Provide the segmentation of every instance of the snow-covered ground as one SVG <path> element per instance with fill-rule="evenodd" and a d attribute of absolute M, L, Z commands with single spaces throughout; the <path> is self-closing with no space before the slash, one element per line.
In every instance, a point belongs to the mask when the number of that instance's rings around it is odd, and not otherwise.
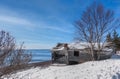
<path fill-rule="evenodd" d="M 5 78 L 2 79 L 120 79 L 120 55 L 113 55 L 111 59 L 100 61 L 92 61 L 81 64 L 75 65 L 68 65 L 70 66 L 61 65 L 59 66 L 53 65 L 47 68 L 43 69 L 41 69 L 41 67 L 32 68 L 27 70 L 21 71 L 14 74 L 8 75 L 3 77 Z"/>

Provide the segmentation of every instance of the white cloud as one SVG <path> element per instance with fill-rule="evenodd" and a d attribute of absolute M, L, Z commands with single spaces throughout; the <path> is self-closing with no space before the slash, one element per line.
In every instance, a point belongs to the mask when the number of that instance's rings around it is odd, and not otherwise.
<path fill-rule="evenodd" d="M 25 28 L 27 27 L 28 30 L 34 30 L 39 28 L 40 29 L 44 29 L 48 30 L 48 29 L 53 31 L 57 31 L 66 33 L 70 33 L 71 35 L 71 30 L 66 28 L 60 27 L 60 25 L 52 25 L 53 24 L 49 25 L 50 24 L 46 23 L 48 21 L 44 21 L 39 19 L 33 19 L 27 18 L 22 16 L 21 13 L 13 10 L 8 7 L 4 6 L 0 6 L 0 10 L 1 8 L 0 13 L 0 22 L 6 25 L 12 25 L 10 24 L 18 26 Z M 71 26 L 68 22 L 68 24 L 64 21 L 62 20 L 64 19 L 59 19 L 61 18 L 57 19 L 57 21 L 61 22 L 62 25 L 62 22 L 64 26 L 66 26 L 70 25 Z M 27 17 L 27 14 L 23 14 L 26 15 Z M 43 18 L 42 15 L 41 18 Z M 52 23 L 54 24 L 54 22 Z M 67 24 L 64 24 L 65 23 Z"/>
<path fill-rule="evenodd" d="M 18 17 L 5 15 L 0 15 L 0 22 L 2 22 L 16 25 L 22 25 L 33 26 L 33 24 L 29 21 L 25 19 Z"/>
<path fill-rule="evenodd" d="M 17 16 L 3 15 L 0 14 L 0 22 L 8 25 L 10 24 L 15 25 L 19 25 L 25 27 L 29 27 L 29 29 L 32 28 L 30 29 L 35 29 L 39 28 L 43 29 L 47 29 L 51 30 L 56 31 L 67 33 L 71 33 L 71 31 L 69 29 L 61 27 L 55 26 L 51 26 L 47 24 L 46 23 L 41 21 L 39 22 L 32 21 L 25 18 L 22 18 Z M 65 24 L 65 26 L 66 26 L 66 25 Z"/>
<path fill-rule="evenodd" d="M 48 26 L 46 27 L 42 27 L 46 29 L 54 30 L 66 33 L 71 33 L 71 31 L 70 30 L 66 28 L 59 27 L 53 26 L 55 27 Z"/>
<path fill-rule="evenodd" d="M 10 9 L 8 7 L 7 9 L 3 7 L 2 6 L 2 10 L 0 5 L 0 21 L 1 25 L 4 25 L 4 27 L 2 26 L 0 26 L 0 28 L 4 30 L 8 29 L 8 31 L 13 32 L 16 37 L 18 42 L 22 42 L 23 41 L 28 44 L 26 44 L 24 44 L 28 47 L 26 48 L 49 48 L 54 46 L 51 46 L 51 45 L 57 41 L 62 41 L 64 36 L 65 36 L 66 32 L 67 34 L 71 34 L 71 29 L 69 29 L 65 26 L 71 26 L 71 24 L 67 23 L 61 19 L 58 18 L 57 22 L 59 23 L 55 23 L 53 19 L 53 23 L 51 20 L 52 23 L 48 23 L 47 24 L 48 20 L 43 20 L 36 18 L 32 19 L 28 17 L 27 13 L 26 13 L 23 15 L 27 17 L 23 17 L 21 13 Z M 41 44 L 41 41 L 45 43 L 46 43 L 46 41 L 56 41 L 54 42 L 52 42 L 52 44 Z M 61 33 L 65 35 L 61 36 L 60 37 L 58 33 L 58 35 L 54 34 L 54 32 L 55 34 L 57 30 L 59 34 L 60 32 Z M 52 31 L 52 33 L 48 34 L 46 33 L 49 29 L 51 33 Z M 34 36 L 34 39 L 32 39 L 33 37 L 31 36 Z M 38 15 L 34 15 L 32 16 L 36 16 Z M 30 37 L 32 37 L 31 39 L 30 41 Z M 17 28 L 18 26 L 20 28 Z M 60 23 L 61 25 L 58 24 Z M 23 30 L 20 29 L 22 28 Z M 28 43 L 33 43 L 31 44 Z M 41 18 L 43 18 L 42 16 Z M 15 26 L 16 28 L 14 28 Z M 42 33 L 41 31 L 42 29 Z M 13 30 L 10 30 L 11 29 Z M 39 44 L 36 44 L 37 43 Z"/>

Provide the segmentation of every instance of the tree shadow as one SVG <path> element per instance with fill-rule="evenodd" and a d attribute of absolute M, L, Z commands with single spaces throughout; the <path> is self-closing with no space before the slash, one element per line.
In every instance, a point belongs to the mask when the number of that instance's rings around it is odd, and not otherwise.
<path fill-rule="evenodd" d="M 112 79 L 120 79 L 120 73 L 116 73 L 116 75 L 114 75 L 113 74 Z"/>
<path fill-rule="evenodd" d="M 115 55 L 112 56 L 111 59 L 120 59 L 120 55 L 115 54 Z"/>

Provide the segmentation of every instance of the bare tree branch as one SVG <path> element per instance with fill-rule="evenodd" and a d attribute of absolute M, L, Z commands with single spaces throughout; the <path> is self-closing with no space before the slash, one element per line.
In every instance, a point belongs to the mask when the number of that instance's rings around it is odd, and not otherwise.
<path fill-rule="evenodd" d="M 76 36 L 77 40 L 83 41 L 89 43 L 90 46 L 87 47 L 90 47 L 91 51 L 90 52 L 92 55 L 94 59 L 94 53 L 97 53 L 93 51 L 95 50 L 94 49 L 96 46 L 98 50 L 97 54 L 99 55 L 100 52 L 103 48 L 105 42 L 105 38 L 103 37 L 106 37 L 107 33 L 113 31 L 119 24 L 118 20 L 114 18 L 114 12 L 110 10 L 105 9 L 103 5 L 102 4 L 98 4 L 94 3 L 88 7 L 83 13 L 80 20 L 76 21 L 75 24 L 76 30 L 78 35 Z"/>

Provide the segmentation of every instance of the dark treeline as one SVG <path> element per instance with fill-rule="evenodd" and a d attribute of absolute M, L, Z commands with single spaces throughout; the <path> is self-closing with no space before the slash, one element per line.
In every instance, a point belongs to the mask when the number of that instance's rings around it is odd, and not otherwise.
<path fill-rule="evenodd" d="M 108 33 L 106 37 L 106 41 L 112 43 L 114 46 L 116 51 L 119 50 L 120 50 L 120 38 L 119 34 L 115 29 L 112 33 Z"/>

